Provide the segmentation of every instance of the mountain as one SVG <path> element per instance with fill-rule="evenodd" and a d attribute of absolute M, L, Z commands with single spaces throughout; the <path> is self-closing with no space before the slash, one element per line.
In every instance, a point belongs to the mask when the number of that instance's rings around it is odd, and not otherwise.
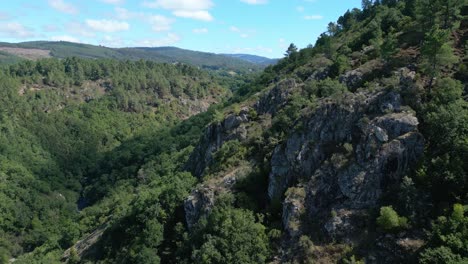
<path fill-rule="evenodd" d="M 272 65 L 278 62 L 280 60 L 278 59 L 272 59 L 260 56 L 253 55 L 247 54 L 220 54 L 222 55 L 231 57 L 236 58 L 250 62 L 261 65 L 266 65 L 264 66 Z"/>
<path fill-rule="evenodd" d="M 74 58 L 24 61 L 0 68 L 0 259 L 2 263 L 411 263 L 464 263 L 468 261 L 468 98 L 467 94 L 468 68 L 468 2 L 435 0 L 363 1 L 363 9 L 348 10 L 320 36 L 314 46 L 299 50 L 292 44 L 287 51 L 287 56 L 258 74 L 241 79 L 239 75 L 220 75 L 184 64 L 163 64 L 142 60 L 132 61 Z"/>
<path fill-rule="evenodd" d="M 12 43 L 0 43 L 0 51 L 22 58 L 31 59 L 52 57 L 59 58 L 65 58 L 74 56 L 83 58 L 102 59 L 135 60 L 145 59 L 159 62 L 174 63 L 184 63 L 212 70 L 221 70 L 239 72 L 259 71 L 265 66 L 264 64 L 226 56 L 210 53 L 187 50 L 173 47 L 141 48 L 111 48 L 86 44 L 66 42 L 64 41 L 55 42 L 43 41 L 32 41 L 34 42 Z M 7 63 L 12 61 L 2 59 L 0 63 Z"/>

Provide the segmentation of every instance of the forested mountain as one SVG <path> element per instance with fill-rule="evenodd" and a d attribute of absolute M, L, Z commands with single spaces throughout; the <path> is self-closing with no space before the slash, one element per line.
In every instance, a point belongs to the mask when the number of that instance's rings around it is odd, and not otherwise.
<path fill-rule="evenodd" d="M 0 75 L 0 261 L 19 263 L 418 263 L 466 263 L 468 259 L 468 86 L 468 2 L 455 0 L 364 0 L 361 9 L 350 10 L 329 26 L 315 44 L 300 50 L 291 43 L 285 57 L 256 76 L 239 80 L 182 64 L 159 64 L 148 61 L 89 60 L 77 58 L 25 61 L 2 68 Z"/>
<path fill-rule="evenodd" d="M 272 59 L 260 56 L 253 55 L 247 54 L 222 54 L 222 55 L 231 57 L 236 58 L 254 63 L 256 64 L 268 66 L 269 65 L 275 64 L 278 60 L 276 59 Z"/>
<path fill-rule="evenodd" d="M 35 57 L 44 58 L 52 57 L 59 58 L 77 57 L 99 59 L 136 60 L 144 59 L 162 63 L 184 63 L 210 70 L 226 71 L 233 71 L 239 73 L 243 73 L 260 70 L 266 66 L 264 63 L 258 63 L 254 61 L 211 53 L 201 52 L 181 49 L 173 47 L 139 48 L 113 48 L 61 41 L 57 42 L 45 41 L 31 41 L 33 42 L 13 43 L 0 43 L 0 55 L 6 53 L 12 56 L 31 59 Z M 15 61 L 9 59 L 0 57 L 0 64 L 8 64 Z"/>

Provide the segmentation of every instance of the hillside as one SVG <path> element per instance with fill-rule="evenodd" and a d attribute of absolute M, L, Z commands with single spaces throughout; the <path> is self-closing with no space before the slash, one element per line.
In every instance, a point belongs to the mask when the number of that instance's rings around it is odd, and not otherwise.
<path fill-rule="evenodd" d="M 240 79 L 236 76 L 222 76 L 183 64 L 72 58 L 58 60 L 54 58 L 21 62 L 2 69 L 0 87 L 0 261 L 19 263 L 306 263 L 466 263 L 468 259 L 468 88 L 468 5 L 467 1 L 402 0 L 398 1 L 362 1 L 363 8 L 350 10 L 330 24 L 314 45 L 300 50 L 291 43 L 284 58 L 250 78 Z M 149 52 L 143 47 L 132 52 Z"/>
<path fill-rule="evenodd" d="M 267 65 L 254 61 L 215 54 L 181 49 L 173 47 L 143 48 L 111 48 L 86 44 L 66 42 L 64 41 L 55 42 L 43 41 L 35 41 L 33 42 L 26 42 L 14 44 L 10 43 L 0 43 L 0 50 L 7 53 L 18 56 L 22 58 L 31 59 L 30 54 L 36 54 L 36 58 L 45 58 L 51 56 L 57 58 L 78 57 L 82 58 L 103 59 L 132 60 L 138 60 L 142 59 L 168 63 L 184 63 L 210 70 L 215 70 L 232 71 L 241 73 L 245 73 L 251 71 L 258 71 Z M 1 63 L 8 63 L 9 61 L 1 59 Z"/>
<path fill-rule="evenodd" d="M 253 55 L 247 54 L 220 54 L 222 55 L 240 59 L 243 60 L 257 64 L 266 66 L 274 64 L 278 62 L 278 59 L 272 59 L 260 56 Z"/>

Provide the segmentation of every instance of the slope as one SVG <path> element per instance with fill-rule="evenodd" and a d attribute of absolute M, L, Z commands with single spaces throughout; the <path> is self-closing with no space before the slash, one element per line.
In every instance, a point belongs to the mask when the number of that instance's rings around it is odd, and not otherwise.
<path fill-rule="evenodd" d="M 13 44 L 11 43 L 0 43 L 0 47 L 9 48 L 9 53 L 21 54 L 10 48 L 35 49 L 49 51 L 51 56 L 58 58 L 77 57 L 98 59 L 102 58 L 124 60 L 141 60 L 139 59 L 152 60 L 157 62 L 176 63 L 185 63 L 207 69 L 215 70 L 232 71 L 241 73 L 245 73 L 251 71 L 257 71 L 261 69 L 263 65 L 261 65 L 243 60 L 210 53 L 200 52 L 187 50 L 171 47 L 147 48 L 110 48 L 102 46 L 97 46 L 86 44 L 66 42 L 62 41 L 58 42 L 38 41 Z M 42 57 L 48 57 L 47 53 Z"/>
<path fill-rule="evenodd" d="M 120 133 L 110 133 L 109 137 L 79 137 L 81 144 L 97 145 L 119 139 L 119 144 L 103 154 L 97 163 L 87 163 L 75 157 L 66 160 L 77 168 L 84 167 L 81 197 L 82 210 L 69 222 L 55 223 L 63 236 L 49 235 L 35 220 L 25 224 L 32 227 L 31 237 L 48 241 L 31 245 L 27 254 L 16 253 L 14 231 L 6 240 L 7 255 L 19 256 L 17 263 L 53 263 L 58 261 L 105 263 L 363 263 L 464 263 L 468 257 L 466 240 L 468 227 L 467 202 L 468 104 L 466 100 L 467 61 L 465 44 L 468 5 L 460 1 L 409 0 L 405 1 L 363 1 L 363 10 L 349 10 L 319 38 L 314 46 L 299 51 L 292 46 L 278 64 L 267 67 L 261 75 L 243 86 L 226 102 L 206 112 L 172 125 L 148 126 L 144 133 L 122 139 Z M 116 103 L 94 109 L 93 104 L 74 120 L 67 115 L 64 122 L 72 135 L 95 135 L 69 122 L 91 116 L 99 120 L 109 120 L 100 112 Z M 117 121 L 105 122 L 110 127 L 122 125 L 117 131 L 132 131 L 133 126 Z M 129 111 L 133 111 L 131 96 L 116 95 Z M 135 80 L 121 81 L 122 89 L 135 83 L 145 84 L 145 75 Z M 6 175 L 19 175 L 18 171 L 11 167 Z M 20 218 L 16 214 L 9 214 L 8 221 Z M 150 93 L 144 93 L 141 100 L 146 101 Z M 44 171 L 38 170 L 37 175 L 49 175 Z M 29 185 L 20 181 L 19 186 Z"/>
<path fill-rule="evenodd" d="M 240 59 L 251 62 L 257 64 L 266 66 L 274 64 L 278 62 L 278 59 L 272 59 L 260 56 L 253 55 L 247 54 L 222 54 L 222 55 Z"/>

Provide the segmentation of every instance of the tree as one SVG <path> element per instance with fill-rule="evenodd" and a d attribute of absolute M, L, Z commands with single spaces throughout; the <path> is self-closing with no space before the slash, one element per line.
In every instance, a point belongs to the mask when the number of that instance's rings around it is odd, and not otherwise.
<path fill-rule="evenodd" d="M 206 219 L 202 219 L 197 226 L 191 242 L 194 247 L 192 254 L 192 261 L 196 263 L 232 263 L 234 264 L 265 263 L 268 255 L 268 239 L 265 233 L 265 227 L 256 220 L 252 212 L 246 210 L 217 206 Z"/>
<path fill-rule="evenodd" d="M 439 75 L 441 70 L 445 67 L 449 67 L 457 61 L 457 57 L 454 56 L 452 48 L 449 41 L 449 31 L 441 29 L 437 26 L 435 26 L 427 33 L 426 33 L 423 45 L 421 49 L 422 65 L 424 72 L 430 76 L 429 88 L 432 88 L 433 81 L 435 77 Z"/>
<path fill-rule="evenodd" d="M 397 53 L 398 49 L 397 50 L 398 40 L 395 31 L 392 27 L 386 37 L 385 37 L 381 46 L 381 55 L 384 60 L 387 60 Z"/>
<path fill-rule="evenodd" d="M 377 219 L 377 222 L 378 226 L 387 231 L 397 230 L 398 229 L 407 227 L 407 219 L 404 217 L 400 217 L 394 209 L 390 206 L 385 206 L 387 207 L 382 207 L 380 210 L 380 215 Z"/>
<path fill-rule="evenodd" d="M 285 56 L 289 58 L 290 57 L 298 52 L 298 48 L 294 45 L 296 44 L 291 43 L 286 51 Z"/>
<path fill-rule="evenodd" d="M 362 0 L 361 3 L 362 10 L 368 10 L 372 7 L 373 1 L 371 0 Z"/>
<path fill-rule="evenodd" d="M 468 217 L 465 216 L 465 210 L 463 205 L 459 204 L 454 204 L 452 213 L 449 217 L 441 216 L 433 223 L 430 238 L 429 245 L 422 253 L 420 259 L 420 263 L 427 264 L 450 263 L 466 263 L 468 260 Z"/>
<path fill-rule="evenodd" d="M 430 29 L 439 24 L 439 18 L 438 14 L 442 8 L 440 4 L 440 0 L 416 0 L 415 7 L 415 11 L 418 24 L 424 33 L 427 29 Z"/>
<path fill-rule="evenodd" d="M 335 23 L 331 22 L 328 24 L 327 31 L 330 36 L 335 36 L 339 31 L 339 26 Z"/>
<path fill-rule="evenodd" d="M 464 4 L 464 0 L 444 0 L 442 6 L 443 7 L 442 12 L 442 19 L 441 17 L 442 22 L 441 24 L 442 28 L 447 29 L 457 28 L 460 24 L 456 23 L 460 18 L 461 8 Z"/>

